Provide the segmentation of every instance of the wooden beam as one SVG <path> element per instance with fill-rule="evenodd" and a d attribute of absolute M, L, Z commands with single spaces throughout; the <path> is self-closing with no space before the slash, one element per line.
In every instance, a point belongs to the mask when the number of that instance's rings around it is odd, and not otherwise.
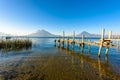
<path fill-rule="evenodd" d="M 82 44 L 84 41 L 84 35 L 82 35 Z"/>
<path fill-rule="evenodd" d="M 108 39 L 111 39 L 112 37 L 112 31 L 110 31 L 109 34 Z"/>
<path fill-rule="evenodd" d="M 102 32 L 101 39 L 104 40 L 105 30 L 106 29 L 102 29 Z"/>

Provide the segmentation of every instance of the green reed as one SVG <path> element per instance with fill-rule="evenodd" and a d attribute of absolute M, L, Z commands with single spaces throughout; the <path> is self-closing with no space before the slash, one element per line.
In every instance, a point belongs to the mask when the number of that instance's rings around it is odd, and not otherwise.
<path fill-rule="evenodd" d="M 1 39 L 0 42 L 0 49 L 14 50 L 16 50 L 27 49 L 32 47 L 32 41 L 29 39 Z"/>

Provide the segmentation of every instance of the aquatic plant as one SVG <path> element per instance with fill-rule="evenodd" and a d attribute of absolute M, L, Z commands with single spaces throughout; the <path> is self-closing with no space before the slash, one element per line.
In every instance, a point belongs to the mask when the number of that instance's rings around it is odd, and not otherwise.
<path fill-rule="evenodd" d="M 16 50 L 27 49 L 31 48 L 32 44 L 32 41 L 29 39 L 16 39 L 12 38 L 14 39 L 1 39 L 0 42 L 0 50 Z"/>

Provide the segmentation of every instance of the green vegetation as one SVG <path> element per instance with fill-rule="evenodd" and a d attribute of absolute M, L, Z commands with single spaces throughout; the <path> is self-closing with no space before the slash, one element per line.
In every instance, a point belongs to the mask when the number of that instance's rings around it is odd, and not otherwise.
<path fill-rule="evenodd" d="M 27 49 L 31 48 L 32 44 L 32 41 L 29 39 L 1 39 L 0 42 L 0 50 L 18 50 Z"/>

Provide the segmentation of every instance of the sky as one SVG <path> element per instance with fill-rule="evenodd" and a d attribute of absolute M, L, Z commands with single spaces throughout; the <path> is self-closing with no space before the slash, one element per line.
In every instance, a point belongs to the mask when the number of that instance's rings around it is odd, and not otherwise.
<path fill-rule="evenodd" d="M 105 28 L 107 34 L 111 29 L 113 32 L 113 34 L 120 34 L 120 0 L 0 0 L 0 32 L 11 34 L 16 34 L 20 35 L 32 33 L 42 29 L 46 30 L 54 34 L 62 34 L 62 31 L 64 31 L 68 34 L 70 34 L 74 31 L 77 33 L 79 33 L 83 31 L 87 31 L 94 34 L 100 34 L 102 29 Z"/>

